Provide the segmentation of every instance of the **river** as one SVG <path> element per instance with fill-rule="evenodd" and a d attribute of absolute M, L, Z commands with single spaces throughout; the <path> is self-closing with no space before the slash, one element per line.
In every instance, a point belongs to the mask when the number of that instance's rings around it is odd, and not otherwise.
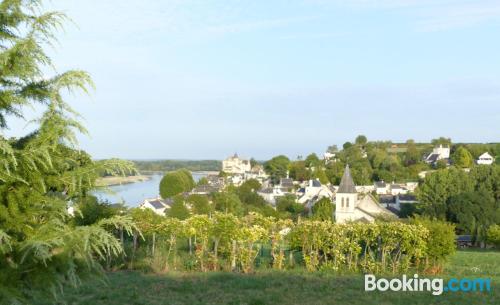
<path fill-rule="evenodd" d="M 112 186 L 108 187 L 111 192 L 106 192 L 99 190 L 93 193 L 101 200 L 106 200 L 111 203 L 119 203 L 123 202 L 127 207 L 137 207 L 145 198 L 156 198 L 159 194 L 159 184 L 162 178 L 160 174 L 151 175 L 151 179 L 145 181 L 125 184 Z M 203 177 L 207 177 L 207 173 L 203 172 L 192 172 L 193 178 L 196 182 Z"/>

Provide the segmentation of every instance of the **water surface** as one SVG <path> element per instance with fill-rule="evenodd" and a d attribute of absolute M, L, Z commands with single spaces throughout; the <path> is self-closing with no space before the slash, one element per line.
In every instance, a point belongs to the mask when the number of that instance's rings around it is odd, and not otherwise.
<path fill-rule="evenodd" d="M 126 206 L 131 207 L 137 207 L 145 198 L 156 198 L 159 194 L 159 184 L 163 176 L 157 173 L 156 175 L 152 175 L 150 180 L 126 184 L 111 186 L 109 188 L 112 193 L 106 192 L 99 190 L 94 192 L 95 195 L 102 200 L 106 200 L 111 203 L 125 203 Z M 192 174 L 195 181 L 197 181 L 206 175 L 206 173 L 198 172 L 193 172 Z"/>

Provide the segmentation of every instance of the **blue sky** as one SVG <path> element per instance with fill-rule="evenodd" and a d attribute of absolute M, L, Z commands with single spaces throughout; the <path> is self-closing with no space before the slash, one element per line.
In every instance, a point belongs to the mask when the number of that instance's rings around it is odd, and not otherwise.
<path fill-rule="evenodd" d="M 95 157 L 210 159 L 221 159 L 232 153 L 263 159 L 282 153 L 291 157 L 324 151 L 327 146 L 351 140 L 358 134 L 365 134 L 369 139 L 403 141 L 409 138 L 424 142 L 439 136 L 449 136 L 456 142 L 487 142 L 500 140 L 500 1 L 432 0 L 331 1 L 325 0 L 222 1 L 202 0 L 139 1 L 125 0 L 52 0 L 47 7 L 66 12 L 76 25 L 70 24 L 58 36 L 60 45 L 50 52 L 59 71 L 76 68 L 88 71 L 96 82 L 96 90 L 90 97 L 72 96 L 67 99 L 83 116 L 91 137 L 81 137 L 81 146 Z M 25 122 L 17 121 L 10 132 L 15 135 L 26 133 Z"/>

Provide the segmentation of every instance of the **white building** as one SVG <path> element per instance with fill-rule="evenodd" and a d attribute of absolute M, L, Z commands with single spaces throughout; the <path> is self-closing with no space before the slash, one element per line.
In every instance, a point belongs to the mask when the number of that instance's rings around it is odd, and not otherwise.
<path fill-rule="evenodd" d="M 257 190 L 257 194 L 264 198 L 265 201 L 274 206 L 276 205 L 276 202 L 277 198 L 285 195 L 285 192 L 278 186 L 274 186 L 276 187 L 270 187 L 262 189 L 258 191 Z"/>
<path fill-rule="evenodd" d="M 169 199 L 162 199 L 159 197 L 157 198 L 150 199 L 146 199 L 140 204 L 139 208 L 144 209 L 149 209 L 153 210 L 156 214 L 163 216 L 165 216 L 165 212 L 166 210 L 171 208 L 173 201 Z"/>
<path fill-rule="evenodd" d="M 336 195 L 336 200 L 335 219 L 337 223 L 343 223 L 351 221 L 356 221 L 373 222 L 377 216 L 384 215 L 390 217 L 396 217 L 393 213 L 383 207 L 378 203 L 375 200 L 370 194 L 358 194 L 353 180 L 351 176 L 349 167 L 347 164 Z"/>
<path fill-rule="evenodd" d="M 306 185 L 297 192 L 299 196 L 298 203 L 305 204 L 314 199 L 320 199 L 324 197 L 331 199 L 333 199 L 334 195 L 331 189 L 327 186 L 322 184 L 317 180 L 309 180 Z"/>
<path fill-rule="evenodd" d="M 234 155 L 230 157 L 223 161 L 222 162 L 222 171 L 228 174 L 236 174 L 243 175 L 247 172 L 251 172 L 251 165 L 250 160 L 246 159 L 240 159 L 237 154 L 234 154 Z"/>
<path fill-rule="evenodd" d="M 496 159 L 487 152 L 486 152 L 479 156 L 479 157 L 476 161 L 477 164 L 482 165 L 492 165 L 495 160 Z"/>
<path fill-rule="evenodd" d="M 387 194 L 388 190 L 388 184 L 383 181 L 376 181 L 374 184 L 375 189 L 376 193 L 376 194 L 380 195 L 383 194 Z"/>
<path fill-rule="evenodd" d="M 258 165 L 253 166 L 249 172 L 246 172 L 244 176 L 245 180 L 254 179 L 255 179 L 262 183 L 267 179 L 268 179 L 268 175 L 266 174 L 262 165 L 256 164 Z"/>
<path fill-rule="evenodd" d="M 443 147 L 443 145 L 439 145 L 439 146 L 434 148 L 432 152 L 426 157 L 425 161 L 430 164 L 435 164 L 437 161 L 442 160 L 448 160 L 450 156 L 450 148 L 448 147 Z"/>

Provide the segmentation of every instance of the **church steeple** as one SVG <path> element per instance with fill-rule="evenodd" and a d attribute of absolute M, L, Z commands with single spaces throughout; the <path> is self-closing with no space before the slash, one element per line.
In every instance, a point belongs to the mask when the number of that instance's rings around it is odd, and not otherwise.
<path fill-rule="evenodd" d="M 347 164 L 344 171 L 337 193 L 343 193 L 348 194 L 353 193 L 357 193 L 356 190 L 355 185 L 350 172 L 349 165 Z"/>

